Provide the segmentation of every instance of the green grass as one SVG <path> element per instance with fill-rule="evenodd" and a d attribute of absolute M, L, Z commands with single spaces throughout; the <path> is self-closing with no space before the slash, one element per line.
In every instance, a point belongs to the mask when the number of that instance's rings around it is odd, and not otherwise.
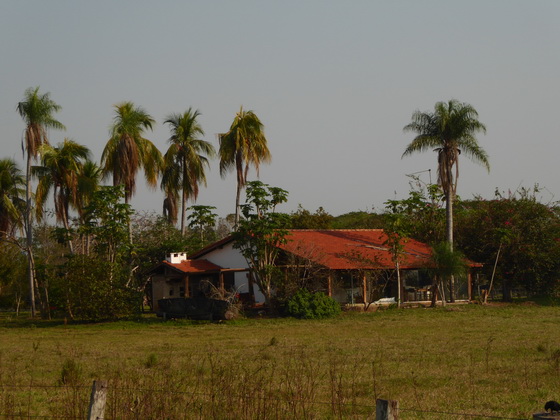
<path fill-rule="evenodd" d="M 213 418 L 226 419 L 277 418 L 374 418 L 375 398 L 399 400 L 402 419 L 458 419 L 464 417 L 420 412 L 425 411 L 447 411 L 529 419 L 533 413 L 541 410 L 547 400 L 560 398 L 560 307 L 524 304 L 494 306 L 464 305 L 445 308 L 388 310 L 368 314 L 346 313 L 336 319 L 307 321 L 288 319 L 245 319 L 224 323 L 180 321 L 163 322 L 152 315 L 141 320 L 99 324 L 66 324 L 61 321 L 18 319 L 2 314 L 0 320 L 0 415 L 23 413 L 34 415 L 85 416 L 92 380 L 108 379 L 110 388 L 106 418 L 118 419 L 155 418 Z"/>

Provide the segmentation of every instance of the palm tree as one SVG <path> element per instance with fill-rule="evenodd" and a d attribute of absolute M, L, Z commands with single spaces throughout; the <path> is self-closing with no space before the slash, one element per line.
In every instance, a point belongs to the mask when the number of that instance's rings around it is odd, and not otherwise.
<path fill-rule="evenodd" d="M 26 126 L 24 133 L 24 144 L 27 154 L 26 177 L 26 203 L 24 215 L 24 227 L 26 234 L 26 241 L 28 261 L 28 277 L 30 292 L 30 302 L 32 317 L 36 315 L 34 286 L 35 282 L 35 272 L 32 248 L 31 203 L 31 187 L 30 183 L 31 169 L 31 160 L 37 158 L 38 151 L 41 145 L 48 142 L 47 130 L 51 128 L 65 130 L 64 125 L 54 118 L 53 114 L 61 110 L 60 106 L 50 99 L 50 93 L 39 94 L 39 87 L 27 89 L 24 94 L 24 100 L 19 102 L 16 109 L 25 122 Z"/>
<path fill-rule="evenodd" d="M 174 191 L 166 186 L 163 190 L 167 189 L 163 204 L 163 216 L 166 221 L 171 225 L 176 225 L 178 218 L 178 196 L 176 190 Z"/>
<path fill-rule="evenodd" d="M 25 179 L 14 160 L 8 158 L 0 160 L 0 237 L 8 237 L 13 236 L 14 230 L 23 226 L 22 215 L 25 210 Z"/>
<path fill-rule="evenodd" d="M 447 241 L 453 251 L 453 206 L 459 174 L 458 158 L 461 153 L 465 154 L 472 160 L 490 169 L 487 153 L 480 147 L 475 136 L 478 132 L 486 133 L 486 127 L 478 119 L 478 113 L 471 105 L 453 100 L 446 102 L 437 102 L 433 113 L 428 113 L 417 111 L 412 114 L 412 122 L 404 127 L 404 131 L 410 131 L 418 134 L 407 147 L 402 156 L 431 149 L 437 152 L 438 158 L 438 183 L 444 192 L 446 203 L 446 219 Z M 454 301 L 453 279 L 451 279 L 450 295 L 451 301 Z"/>
<path fill-rule="evenodd" d="M 78 188 L 79 174 L 81 173 L 84 161 L 89 158 L 90 152 L 88 148 L 72 140 L 66 139 L 61 143 L 54 147 L 47 144 L 40 147 L 41 160 L 42 166 L 34 167 L 34 173 L 39 179 L 36 194 L 36 215 L 39 220 L 41 219 L 45 202 L 52 188 L 53 189 L 55 212 L 57 221 L 61 222 L 68 232 L 70 228 L 69 221 L 69 206 L 73 205 L 77 208 L 78 200 Z M 68 244 L 72 254 L 74 251 L 72 240 L 68 238 Z"/>
<path fill-rule="evenodd" d="M 208 142 L 197 137 L 205 135 L 197 119 L 201 112 L 189 108 L 184 114 L 172 114 L 167 117 L 164 123 L 169 124 L 172 134 L 168 141 L 170 145 L 164 157 L 164 174 L 162 185 L 169 203 L 173 200 L 173 191 L 182 190 L 181 203 L 181 234 L 185 236 L 186 222 L 186 203 L 188 199 L 196 200 L 198 196 L 200 183 L 206 184 L 205 166 L 209 164 L 208 157 L 215 157 L 215 148 Z"/>
<path fill-rule="evenodd" d="M 94 193 L 99 189 L 102 176 L 102 170 L 96 163 L 88 159 L 78 168 L 76 207 L 81 223 L 84 221 L 84 210 L 90 203 Z"/>
<path fill-rule="evenodd" d="M 101 168 L 94 162 L 87 159 L 80 167 L 78 173 L 78 184 L 76 200 L 76 211 L 77 209 L 80 225 L 83 227 L 86 221 L 86 213 L 85 209 L 89 206 L 93 198 L 95 192 L 99 189 L 102 176 Z M 81 248 L 81 253 L 85 255 L 89 255 L 91 235 L 83 233 L 83 230 L 80 235 L 82 241 Z"/>
<path fill-rule="evenodd" d="M 111 136 L 102 152 L 101 165 L 104 177 L 113 174 L 113 186 L 124 185 L 125 195 L 125 203 L 127 203 L 135 192 L 136 184 L 136 174 L 141 167 L 144 171 L 145 177 L 149 186 L 155 187 L 162 163 L 161 153 L 153 143 L 141 136 L 146 129 L 152 129 L 155 120 L 140 107 L 136 107 L 130 101 L 115 105 L 115 114 L 111 131 Z"/>
<path fill-rule="evenodd" d="M 432 253 L 431 258 L 433 266 L 428 269 L 428 271 L 432 276 L 432 285 L 431 289 L 432 293 L 431 303 L 431 307 L 436 307 L 437 293 L 439 288 L 442 302 L 442 305 L 445 305 L 445 288 L 443 283 L 443 279 L 466 274 L 468 271 L 468 265 L 462 253 L 453 250 L 448 242 L 443 242 L 437 244 L 432 247 Z"/>
<path fill-rule="evenodd" d="M 240 211 L 240 197 L 241 191 L 247 183 L 247 175 L 250 164 L 254 166 L 258 175 L 261 162 L 268 163 L 271 159 L 271 155 L 267 145 L 267 140 L 264 133 L 264 126 L 254 112 L 250 110 L 245 112 L 241 107 L 227 133 L 223 134 L 219 134 L 220 147 L 219 151 L 220 161 L 220 173 L 223 178 L 233 168 L 235 168 L 237 177 L 237 184 L 235 222 L 235 227 L 238 224 Z"/>
<path fill-rule="evenodd" d="M 181 169 L 176 161 L 169 161 L 164 158 L 164 162 L 162 170 L 162 175 L 161 188 L 165 194 L 163 205 L 163 216 L 171 226 L 176 224 L 178 219 L 178 210 L 179 192 L 181 189 Z"/>

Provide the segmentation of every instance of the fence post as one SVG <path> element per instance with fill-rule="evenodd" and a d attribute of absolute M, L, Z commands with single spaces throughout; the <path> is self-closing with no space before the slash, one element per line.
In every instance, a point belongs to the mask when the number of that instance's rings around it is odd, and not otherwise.
<path fill-rule="evenodd" d="M 386 400 L 376 399 L 376 420 L 398 420 L 398 401 L 392 400 Z"/>
<path fill-rule="evenodd" d="M 104 417 L 105 406 L 107 394 L 107 381 L 94 381 L 90 398 L 89 410 L 88 415 L 88 420 L 102 420 Z"/>

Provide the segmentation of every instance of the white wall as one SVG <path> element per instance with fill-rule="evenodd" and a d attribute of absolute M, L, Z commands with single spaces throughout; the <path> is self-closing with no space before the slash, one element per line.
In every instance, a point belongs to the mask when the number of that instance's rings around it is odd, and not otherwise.
<path fill-rule="evenodd" d="M 238 269 L 243 268 L 249 268 L 249 265 L 238 249 L 233 248 L 233 241 L 224 245 L 223 247 L 215 249 L 200 257 L 224 268 Z M 245 293 L 249 292 L 248 272 L 234 272 L 235 286 L 239 293 Z M 264 296 L 256 284 L 254 284 L 255 301 L 258 303 L 264 302 Z"/>
<path fill-rule="evenodd" d="M 249 268 L 248 264 L 244 257 L 241 254 L 239 250 L 233 248 L 233 241 L 224 245 L 223 247 L 215 249 L 204 255 L 201 258 L 205 259 L 224 268 Z"/>

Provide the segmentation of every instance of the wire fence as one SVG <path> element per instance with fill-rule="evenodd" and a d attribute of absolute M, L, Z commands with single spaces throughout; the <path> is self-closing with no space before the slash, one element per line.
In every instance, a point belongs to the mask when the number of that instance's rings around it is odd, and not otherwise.
<path fill-rule="evenodd" d="M 0 384 L 0 419 L 38 419 L 55 420 L 93 419 L 106 420 L 163 418 L 172 419 L 210 418 L 229 419 L 250 419 L 254 418 L 271 419 L 299 418 L 304 419 L 330 418 L 345 419 L 374 419 L 383 420 L 391 418 L 424 419 L 484 419 L 527 420 L 528 417 L 512 417 L 486 413 L 475 413 L 419 409 L 412 407 L 398 407 L 397 417 L 384 417 L 380 419 L 378 411 L 376 418 L 377 403 L 368 404 L 333 400 L 329 401 L 310 400 L 304 396 L 292 398 L 241 392 L 225 396 L 214 393 L 194 391 L 175 391 L 171 389 L 161 389 L 109 386 L 105 387 L 108 396 L 105 414 L 100 417 L 88 417 L 88 408 L 90 413 L 95 389 L 95 381 L 93 387 L 82 385 L 20 385 Z M 158 407 L 153 405 L 154 401 L 166 402 Z M 47 395 L 37 394 L 37 390 L 47 391 Z M 60 398 L 60 395 L 74 396 L 70 398 Z M 17 395 L 19 403 L 13 398 Z"/>

